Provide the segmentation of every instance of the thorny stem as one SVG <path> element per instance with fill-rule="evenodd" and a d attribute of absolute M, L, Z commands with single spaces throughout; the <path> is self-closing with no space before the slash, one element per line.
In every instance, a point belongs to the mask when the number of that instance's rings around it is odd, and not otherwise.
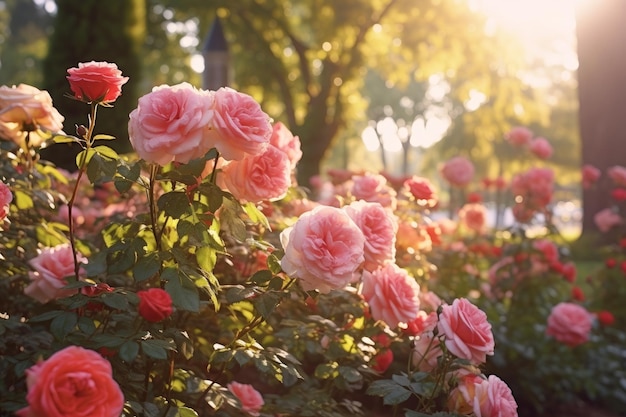
<path fill-rule="evenodd" d="M 155 189 L 156 177 L 159 170 L 159 166 L 155 164 L 150 166 L 150 173 L 148 194 L 150 209 L 150 215 L 153 234 L 156 242 L 157 248 L 160 252 L 161 246 L 160 237 L 157 228 L 157 209 L 155 197 Z"/>
<path fill-rule="evenodd" d="M 88 129 L 84 138 L 85 142 L 85 146 L 78 164 L 78 172 L 76 180 L 70 200 L 68 202 L 68 209 L 69 237 L 73 255 L 75 276 L 77 280 L 79 279 L 80 265 L 78 261 L 74 229 L 73 209 L 81 178 L 86 170 L 86 164 L 89 151 L 93 143 L 92 138 L 95 126 L 98 103 L 92 103 Z"/>

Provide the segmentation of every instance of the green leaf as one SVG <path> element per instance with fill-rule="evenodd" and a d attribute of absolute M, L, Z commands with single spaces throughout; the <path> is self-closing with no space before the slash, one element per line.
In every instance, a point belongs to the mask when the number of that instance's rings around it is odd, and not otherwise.
<path fill-rule="evenodd" d="M 242 286 L 237 286 L 229 288 L 226 292 L 226 299 L 228 303 L 233 304 L 241 301 L 251 297 L 255 295 L 254 289 L 250 288 L 246 288 Z"/>
<path fill-rule="evenodd" d="M 30 322 L 40 322 L 47 321 L 53 319 L 62 314 L 64 314 L 64 311 L 58 310 L 54 310 L 56 311 L 50 311 L 37 315 L 29 319 Z"/>
<path fill-rule="evenodd" d="M 174 417 L 198 417 L 198 415 L 196 411 L 190 408 L 184 407 L 180 407 L 176 410 L 176 415 L 175 413 Z"/>
<path fill-rule="evenodd" d="M 262 285 L 268 283 L 273 277 L 273 275 L 271 271 L 267 270 L 260 270 L 256 272 L 255 272 L 251 278 L 250 277 L 250 281 L 258 285 Z"/>
<path fill-rule="evenodd" d="M 107 294 L 102 294 L 101 298 L 103 303 L 108 306 L 114 309 L 121 310 L 128 310 L 129 307 L 128 300 L 124 294 L 118 293 L 105 293 Z"/>
<path fill-rule="evenodd" d="M 172 341 L 153 339 L 146 340 L 141 340 L 141 348 L 144 353 L 148 356 L 155 359 L 167 359 L 167 350 L 174 350 L 174 345 Z"/>
<path fill-rule="evenodd" d="M 256 309 L 263 318 L 267 319 L 269 318 L 280 301 L 280 296 L 275 293 L 268 292 L 254 299 L 253 303 Z"/>
<path fill-rule="evenodd" d="M 331 363 L 321 364 L 316 367 L 314 374 L 316 378 L 321 379 L 326 379 L 335 378 L 339 372 L 337 370 L 338 364 L 335 362 Z"/>
<path fill-rule="evenodd" d="M 105 134 L 98 134 L 93 137 L 93 140 L 112 140 L 116 139 L 115 136 L 113 136 Z"/>
<path fill-rule="evenodd" d="M 399 375 L 395 374 L 392 376 L 392 380 L 398 384 L 404 387 L 406 387 L 410 386 L 411 382 L 407 376 L 405 375 Z"/>
<path fill-rule="evenodd" d="M 30 195 L 20 190 L 14 190 L 14 201 L 16 205 L 19 210 L 26 210 L 34 207 L 34 202 Z"/>
<path fill-rule="evenodd" d="M 76 326 L 78 322 L 78 317 L 76 313 L 70 312 L 64 312 L 52 320 L 50 324 L 50 330 L 53 335 L 59 340 L 63 340 Z"/>
<path fill-rule="evenodd" d="M 110 181 L 115 175 L 117 168 L 117 162 L 118 161 L 104 157 L 99 153 L 95 153 L 90 159 L 87 166 L 87 174 L 89 179 L 92 183 L 96 183 L 106 181 Z"/>
<path fill-rule="evenodd" d="M 165 289 L 170 295 L 174 304 L 178 309 L 195 312 L 198 312 L 200 307 L 198 289 L 193 281 L 185 275 L 179 272 L 174 276 L 170 277 L 165 284 Z"/>
<path fill-rule="evenodd" d="M 203 246 L 196 249 L 196 259 L 199 265 L 203 270 L 208 272 L 213 271 L 217 261 L 217 251 L 207 246 Z"/>
<path fill-rule="evenodd" d="M 135 359 L 139 352 L 139 344 L 134 341 L 127 341 L 120 347 L 119 351 L 119 355 L 121 359 L 127 362 L 131 362 Z"/>
<path fill-rule="evenodd" d="M 80 317 L 78 321 L 78 326 L 80 330 L 89 335 L 93 334 L 94 333 L 96 329 L 94 321 L 90 318 L 86 317 Z"/>
<path fill-rule="evenodd" d="M 80 168 L 88 164 L 91 159 L 95 154 L 95 152 L 93 148 L 89 148 L 91 149 L 86 149 L 80 152 L 76 155 L 76 165 L 79 169 Z"/>
<path fill-rule="evenodd" d="M 161 262 L 158 257 L 158 253 L 151 253 L 139 259 L 132 269 L 133 276 L 136 282 L 140 282 L 148 279 L 152 277 L 158 273 L 161 267 Z"/>
<path fill-rule="evenodd" d="M 102 156 L 103 157 L 115 160 L 119 159 L 119 156 L 116 151 L 111 148 L 107 146 L 95 146 L 93 149 L 95 150 L 97 154 Z M 110 138 L 115 139 L 114 137 L 110 137 Z M 109 136 L 107 135 L 101 135 L 104 136 Z"/>
<path fill-rule="evenodd" d="M 269 255 L 267 262 L 268 267 L 270 271 L 274 274 L 279 274 L 282 270 L 281 262 L 279 258 L 273 253 Z"/>
<path fill-rule="evenodd" d="M 52 140 L 56 143 L 71 143 L 78 142 L 78 138 L 72 136 L 66 135 L 56 135 L 52 137 Z"/>
<path fill-rule="evenodd" d="M 180 218 L 184 214 L 189 212 L 190 207 L 190 203 L 186 193 L 179 191 L 174 191 L 163 194 L 158 200 L 157 205 L 160 210 L 164 211 L 166 215 L 176 218 Z"/>
<path fill-rule="evenodd" d="M 256 224 L 260 224 L 270 230 L 270 225 L 265 215 L 259 210 L 255 204 L 249 202 L 243 205 L 243 209 L 246 213 L 252 222 Z"/>

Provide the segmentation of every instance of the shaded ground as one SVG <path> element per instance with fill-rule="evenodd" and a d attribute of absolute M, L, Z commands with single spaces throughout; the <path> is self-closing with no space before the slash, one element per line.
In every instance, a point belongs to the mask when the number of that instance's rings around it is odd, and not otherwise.
<path fill-rule="evenodd" d="M 543 416 L 546 417 L 621 417 L 626 416 L 626 414 L 622 413 L 619 414 L 614 412 L 607 411 L 599 408 L 592 405 L 581 402 L 577 402 L 577 403 L 564 406 L 556 413 L 551 413 L 550 416 Z M 626 413 L 626 410 L 623 411 Z"/>

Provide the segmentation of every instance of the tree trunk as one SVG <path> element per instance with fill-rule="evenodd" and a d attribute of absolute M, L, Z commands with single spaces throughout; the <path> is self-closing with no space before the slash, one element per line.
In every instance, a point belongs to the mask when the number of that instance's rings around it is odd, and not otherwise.
<path fill-rule="evenodd" d="M 582 163 L 592 165 L 598 168 L 606 175 L 606 169 L 615 165 L 626 165 L 626 113 L 626 48 L 626 0 L 597 0 L 577 10 L 577 27 L 579 70 L 578 68 L 580 129 L 582 144 Z M 611 182 L 605 177 L 595 186 L 583 192 L 583 236 L 597 235 L 598 230 L 593 221 L 594 215 L 611 204 L 610 194 Z"/>

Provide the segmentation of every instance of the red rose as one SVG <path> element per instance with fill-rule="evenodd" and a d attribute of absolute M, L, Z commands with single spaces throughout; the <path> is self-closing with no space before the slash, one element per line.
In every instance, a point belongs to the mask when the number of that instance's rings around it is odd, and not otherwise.
<path fill-rule="evenodd" d="M 128 77 L 123 77 L 116 64 L 92 61 L 87 63 L 79 63 L 77 68 L 71 68 L 67 70 L 69 76 L 67 76 L 71 89 L 76 99 L 87 102 L 92 102 L 109 103 L 115 101 L 121 94 L 121 86 L 128 81 Z"/>
<path fill-rule="evenodd" d="M 611 195 L 613 199 L 619 202 L 624 201 L 626 200 L 626 189 L 622 188 L 616 188 L 612 190 Z"/>
<path fill-rule="evenodd" d="M 572 289 L 572 298 L 575 300 L 580 301 L 584 301 L 585 297 L 583 290 L 579 287 L 575 286 Z"/>
<path fill-rule="evenodd" d="M 389 367 L 393 361 L 394 357 L 393 352 L 389 349 L 385 349 L 372 358 L 372 368 L 380 373 L 384 373 Z"/>
<path fill-rule="evenodd" d="M 611 258 L 610 258 L 605 261 L 607 267 L 610 268 L 610 269 L 615 267 L 616 263 L 615 259 Z"/>
<path fill-rule="evenodd" d="M 146 320 L 155 323 L 161 321 L 170 316 L 173 310 L 171 297 L 166 291 L 159 288 L 153 288 L 146 290 L 136 292 L 140 300 L 138 310 L 140 315 Z"/>
<path fill-rule="evenodd" d="M 597 318 L 599 322 L 603 325 L 611 325 L 615 322 L 615 318 L 613 314 L 610 312 L 605 310 L 597 313 Z"/>

